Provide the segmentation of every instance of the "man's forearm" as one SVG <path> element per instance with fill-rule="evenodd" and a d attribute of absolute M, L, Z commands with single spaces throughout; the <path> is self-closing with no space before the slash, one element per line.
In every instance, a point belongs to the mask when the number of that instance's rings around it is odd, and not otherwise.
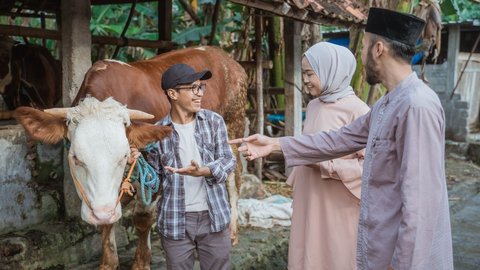
<path fill-rule="evenodd" d="M 280 142 L 280 138 L 272 138 L 272 153 L 275 152 L 281 152 L 282 150 Z"/>
<path fill-rule="evenodd" d="M 212 175 L 212 173 L 209 167 L 202 167 L 199 169 L 200 171 L 201 176 L 206 177 L 211 177 Z"/>

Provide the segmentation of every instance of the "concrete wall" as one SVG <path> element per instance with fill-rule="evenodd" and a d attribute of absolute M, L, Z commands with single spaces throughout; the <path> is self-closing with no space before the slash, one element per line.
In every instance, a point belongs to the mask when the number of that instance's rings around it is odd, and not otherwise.
<path fill-rule="evenodd" d="M 467 121 L 469 117 L 469 102 L 462 100 L 461 94 L 455 94 L 450 101 L 450 95 L 452 90 L 448 86 L 448 76 L 449 78 L 448 61 L 441 65 L 427 65 L 425 68 L 425 76 L 429 82 L 428 85 L 437 93 L 439 97 L 445 112 L 446 124 L 446 138 L 455 141 L 465 141 L 469 131 Z M 414 69 L 420 77 L 420 72 L 421 66 L 416 65 Z"/>
<path fill-rule="evenodd" d="M 0 235 L 27 228 L 30 226 L 57 219 L 61 214 L 63 207 L 63 194 L 62 189 L 63 171 L 60 165 L 60 161 L 62 146 L 50 146 L 42 145 L 30 147 L 28 146 L 23 128 L 17 125 L 0 126 L 0 231 Z"/>
<path fill-rule="evenodd" d="M 460 94 L 461 100 L 466 101 L 469 103 L 467 126 L 469 130 L 475 129 L 479 127 L 480 97 L 480 54 L 475 52 L 471 57 L 455 92 Z M 460 74 L 463 69 L 470 54 L 461 52 L 459 54 L 457 66 L 457 73 Z"/>

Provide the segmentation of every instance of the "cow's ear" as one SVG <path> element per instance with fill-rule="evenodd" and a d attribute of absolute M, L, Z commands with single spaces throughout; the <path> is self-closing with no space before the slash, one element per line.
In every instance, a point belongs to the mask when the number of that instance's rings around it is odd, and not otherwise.
<path fill-rule="evenodd" d="M 65 120 L 65 118 L 57 116 L 29 107 L 20 107 L 15 110 L 15 117 L 20 124 L 24 127 L 27 132 L 33 139 L 49 144 L 53 144 L 57 143 L 62 140 L 66 136 L 67 132 L 67 126 Z"/>
<path fill-rule="evenodd" d="M 142 122 L 132 122 L 130 126 L 127 127 L 126 131 L 128 140 L 130 145 L 139 148 L 143 148 L 150 143 L 160 140 L 170 135 L 172 131 L 172 128 L 167 126 L 160 126 Z"/>

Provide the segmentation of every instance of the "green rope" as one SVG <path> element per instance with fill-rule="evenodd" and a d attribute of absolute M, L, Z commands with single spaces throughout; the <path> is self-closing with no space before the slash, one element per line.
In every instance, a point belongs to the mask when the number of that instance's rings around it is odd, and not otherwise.
<path fill-rule="evenodd" d="M 158 191 L 160 184 L 160 180 L 157 174 L 151 165 L 149 164 L 141 154 L 138 159 L 134 170 L 131 176 L 131 181 L 134 182 L 139 180 L 140 184 L 142 200 L 145 205 L 151 204 L 152 200 L 152 195 Z M 71 144 L 69 140 L 65 138 L 64 143 L 64 147 L 69 151 Z M 143 151 L 149 151 L 153 149 L 155 145 L 153 142 L 144 148 Z M 129 166 L 127 166 L 125 173 L 128 172 Z"/>
<path fill-rule="evenodd" d="M 158 191 L 160 184 L 160 180 L 157 174 L 153 168 L 145 159 L 141 154 L 137 160 L 134 172 L 131 177 L 132 181 L 136 181 L 138 179 L 140 183 L 141 194 L 143 203 L 147 205 L 151 204 L 152 200 L 152 195 Z M 148 144 L 142 151 L 148 151 L 152 149 L 155 144 Z"/>

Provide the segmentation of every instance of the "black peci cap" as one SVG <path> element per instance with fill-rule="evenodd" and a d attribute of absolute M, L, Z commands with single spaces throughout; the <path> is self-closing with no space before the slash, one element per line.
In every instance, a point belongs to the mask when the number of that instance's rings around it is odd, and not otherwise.
<path fill-rule="evenodd" d="M 365 31 L 385 37 L 391 40 L 397 41 L 410 46 L 415 46 L 417 41 L 421 34 L 425 25 L 425 21 L 413 15 L 398 12 L 386 9 L 376 8 L 371 8 L 370 7 Z"/>
<path fill-rule="evenodd" d="M 162 78 L 161 85 L 164 90 L 173 89 L 179 85 L 190 84 L 198 80 L 206 80 L 212 78 L 212 73 L 208 70 L 197 72 L 191 67 L 188 65 L 182 63 L 180 64 L 175 64 L 171 66 L 163 73 Z"/>

